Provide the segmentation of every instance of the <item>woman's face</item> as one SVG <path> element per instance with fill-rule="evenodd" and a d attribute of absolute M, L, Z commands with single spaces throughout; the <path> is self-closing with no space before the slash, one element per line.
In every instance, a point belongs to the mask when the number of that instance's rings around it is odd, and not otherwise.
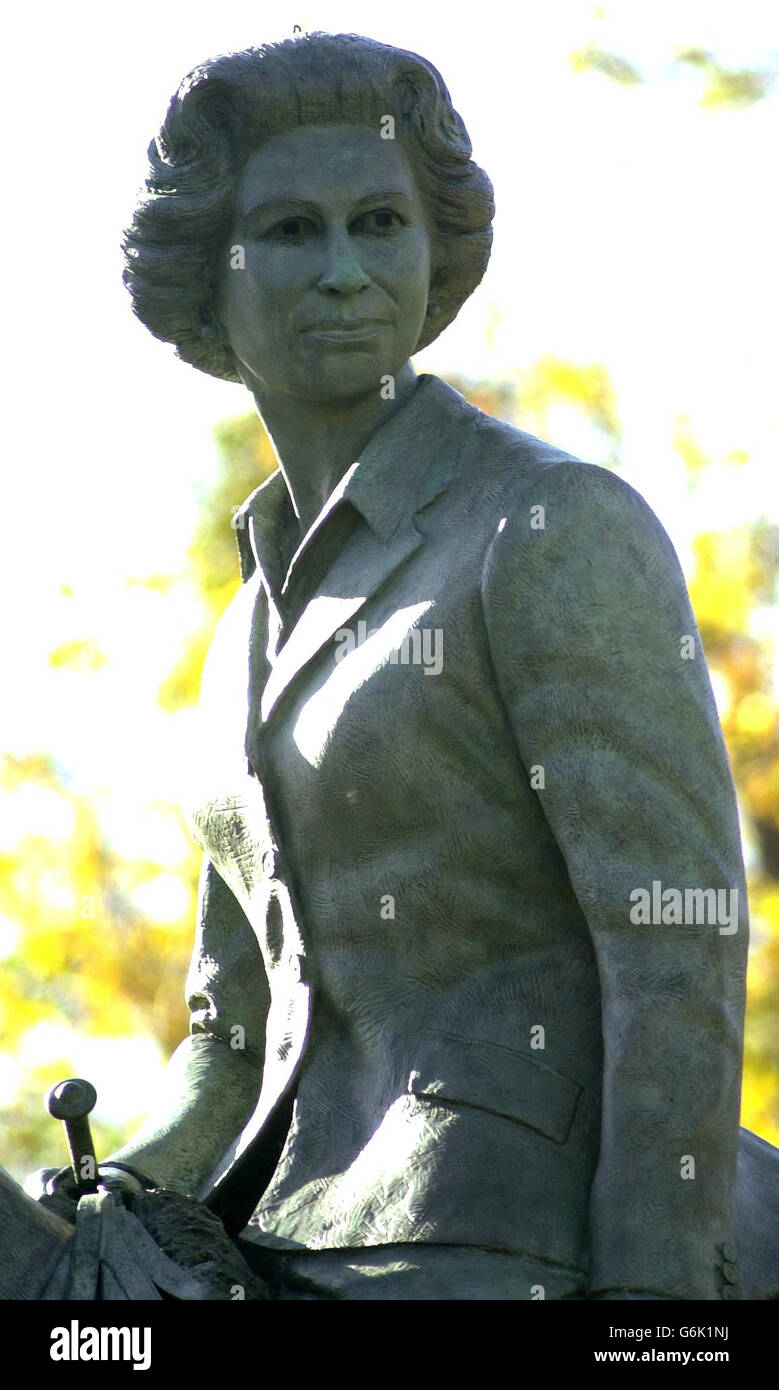
<path fill-rule="evenodd" d="M 415 347 L 426 318 L 432 250 L 428 220 L 408 159 L 396 141 L 386 140 L 368 126 L 337 125 L 300 127 L 271 137 L 247 159 L 238 182 L 233 225 L 220 268 L 219 313 L 248 387 L 324 403 L 357 399 L 379 390 L 379 377 L 398 374 Z"/>

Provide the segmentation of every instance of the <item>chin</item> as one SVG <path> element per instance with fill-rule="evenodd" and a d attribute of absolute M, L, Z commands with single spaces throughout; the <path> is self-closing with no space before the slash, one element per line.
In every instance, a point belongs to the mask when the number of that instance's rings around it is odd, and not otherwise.
<path fill-rule="evenodd" d="M 370 395 L 378 395 L 382 377 L 397 375 L 403 366 L 394 369 L 371 359 L 366 353 L 361 361 L 345 359 L 346 353 L 340 361 L 329 364 L 326 370 L 311 371 L 302 387 L 308 399 L 323 402 L 329 402 L 358 400 Z"/>

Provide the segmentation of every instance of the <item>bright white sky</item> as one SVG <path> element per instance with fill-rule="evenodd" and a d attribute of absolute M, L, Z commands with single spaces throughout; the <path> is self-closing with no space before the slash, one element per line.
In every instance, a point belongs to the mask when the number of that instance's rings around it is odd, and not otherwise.
<path fill-rule="evenodd" d="M 691 526 L 723 523 L 769 508 L 777 441 L 777 228 L 776 161 L 778 94 L 744 111 L 707 112 L 696 102 L 698 75 L 670 69 L 676 45 L 709 47 L 725 64 L 760 64 L 779 43 L 774 6 L 757 0 L 736 5 L 699 0 L 592 5 L 581 0 L 479 4 L 460 15 L 446 3 L 398 3 L 370 12 L 360 3 L 214 5 L 137 0 L 130 8 L 89 2 L 31 6 L 5 19 L 5 126 L 17 139 L 6 148 L 4 319 L 6 404 L 2 420 L 5 467 L 0 527 L 10 677 L 4 683 L 0 745 L 19 753 L 49 748 L 84 786 L 158 777 L 157 793 L 174 797 L 175 769 L 154 753 L 155 773 L 138 757 L 141 740 L 154 738 L 156 686 L 197 615 L 184 589 L 177 602 L 126 586 L 127 575 L 174 570 L 182 559 L 196 511 L 194 487 L 214 475 L 213 423 L 251 406 L 244 388 L 214 381 L 179 362 L 133 318 L 122 282 L 118 240 L 144 172 L 146 148 L 180 76 L 210 54 L 285 36 L 294 25 L 358 32 L 424 53 L 440 68 L 497 192 L 495 250 L 485 281 L 444 336 L 415 360 L 419 370 L 495 375 L 529 365 L 544 352 L 606 365 L 616 387 L 625 436 L 624 471 L 659 513 L 686 561 Z M 683 412 L 715 459 L 735 448 L 751 451 L 751 467 L 711 474 L 691 513 L 671 435 L 673 418 Z M 573 76 L 567 55 L 592 39 L 622 54 L 659 82 L 626 90 L 595 74 Z M 49 670 L 48 652 L 64 640 L 93 638 L 113 659 L 98 677 Z M 554 441 L 587 458 L 592 442 L 575 420 L 555 420 Z M 498 309 L 501 321 L 491 337 L 485 332 Z"/>
<path fill-rule="evenodd" d="M 196 512 L 195 486 L 214 476 L 212 425 L 251 406 L 244 388 L 216 382 L 181 363 L 134 320 L 122 282 L 119 238 L 145 170 L 145 150 L 182 75 L 206 56 L 289 35 L 293 26 L 357 32 L 423 53 L 440 69 L 496 191 L 495 247 L 487 278 L 443 338 L 416 359 L 417 370 L 496 376 L 529 365 L 544 353 L 605 364 L 615 385 L 624 433 L 624 473 L 656 510 L 687 562 L 690 529 L 771 512 L 777 444 L 777 134 L 778 94 L 744 111 L 708 112 L 697 103 L 698 76 L 670 70 L 674 48 L 688 44 L 711 49 L 724 64 L 758 65 L 779 48 L 776 8 L 769 0 L 623 0 L 598 9 L 582 0 L 485 0 L 470 6 L 400 0 L 387 7 L 323 0 L 320 4 L 135 0 L 132 5 L 52 2 L 8 9 L 3 22 L 5 165 L 3 496 L 0 520 L 6 666 L 0 702 L 0 746 L 17 754 L 50 750 L 77 787 L 106 803 L 106 830 L 128 848 L 150 801 L 176 801 L 191 748 L 191 715 L 162 716 L 155 691 L 198 615 L 184 588 L 176 601 L 125 585 L 127 576 L 175 570 L 182 562 Z M 734 448 L 749 450 L 753 462 L 743 470 L 716 469 L 691 507 L 670 435 L 674 416 L 687 412 L 700 443 L 718 460 Z M 657 82 L 626 90 L 595 74 L 573 76 L 567 55 L 591 40 L 620 53 Z M 93 638 L 112 658 L 97 676 L 50 669 L 47 653 L 65 640 Z M 561 415 L 553 441 L 587 458 L 589 436 Z M 13 837 L 25 819 L 17 814 L 0 838 Z M 501 322 L 490 338 L 485 332 L 498 310 Z"/>

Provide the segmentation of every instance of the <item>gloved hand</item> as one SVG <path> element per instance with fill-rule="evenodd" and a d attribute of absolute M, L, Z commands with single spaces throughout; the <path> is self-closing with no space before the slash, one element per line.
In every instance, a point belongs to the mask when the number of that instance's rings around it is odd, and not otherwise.
<path fill-rule="evenodd" d="M 73 1224 L 80 1195 L 70 1165 L 60 1168 L 41 1168 L 28 1175 L 23 1184 L 24 1193 Z M 128 1165 L 120 1165 L 108 1162 L 98 1166 L 98 1185 L 113 1192 L 121 1198 L 154 1189 L 156 1184 L 151 1178 Z"/>

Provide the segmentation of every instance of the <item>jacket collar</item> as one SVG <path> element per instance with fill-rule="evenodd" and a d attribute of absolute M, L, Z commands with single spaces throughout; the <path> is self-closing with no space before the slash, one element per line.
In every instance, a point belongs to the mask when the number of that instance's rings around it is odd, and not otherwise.
<path fill-rule="evenodd" d="M 376 431 L 355 462 L 347 469 L 294 554 L 292 565 L 340 501 L 351 502 L 383 544 L 391 542 L 401 528 L 408 526 L 413 516 L 447 485 L 460 450 L 451 438 L 452 426 L 472 409 L 461 394 L 435 375 L 421 374 L 412 396 Z M 247 581 L 259 566 L 268 587 L 280 586 L 278 540 L 292 508 L 282 472 L 278 469 L 250 495 L 235 515 L 234 521 L 243 581 Z"/>
<path fill-rule="evenodd" d="M 254 492 L 239 513 L 236 528 L 245 582 L 256 572 L 267 599 L 266 622 L 252 627 L 250 711 L 246 747 L 250 760 L 260 732 L 287 690 L 311 659 L 347 624 L 411 554 L 424 543 L 413 517 L 444 490 L 458 465 L 467 433 L 463 427 L 477 413 L 458 392 L 433 375 L 422 375 L 412 397 L 373 436 L 357 461 L 347 470 L 293 556 L 286 581 L 316 531 L 339 502 L 349 501 L 368 524 L 357 530 L 321 579 L 282 645 L 283 625 L 274 594 L 284 590 L 277 535 L 291 504 L 283 477 L 278 471 Z"/>

